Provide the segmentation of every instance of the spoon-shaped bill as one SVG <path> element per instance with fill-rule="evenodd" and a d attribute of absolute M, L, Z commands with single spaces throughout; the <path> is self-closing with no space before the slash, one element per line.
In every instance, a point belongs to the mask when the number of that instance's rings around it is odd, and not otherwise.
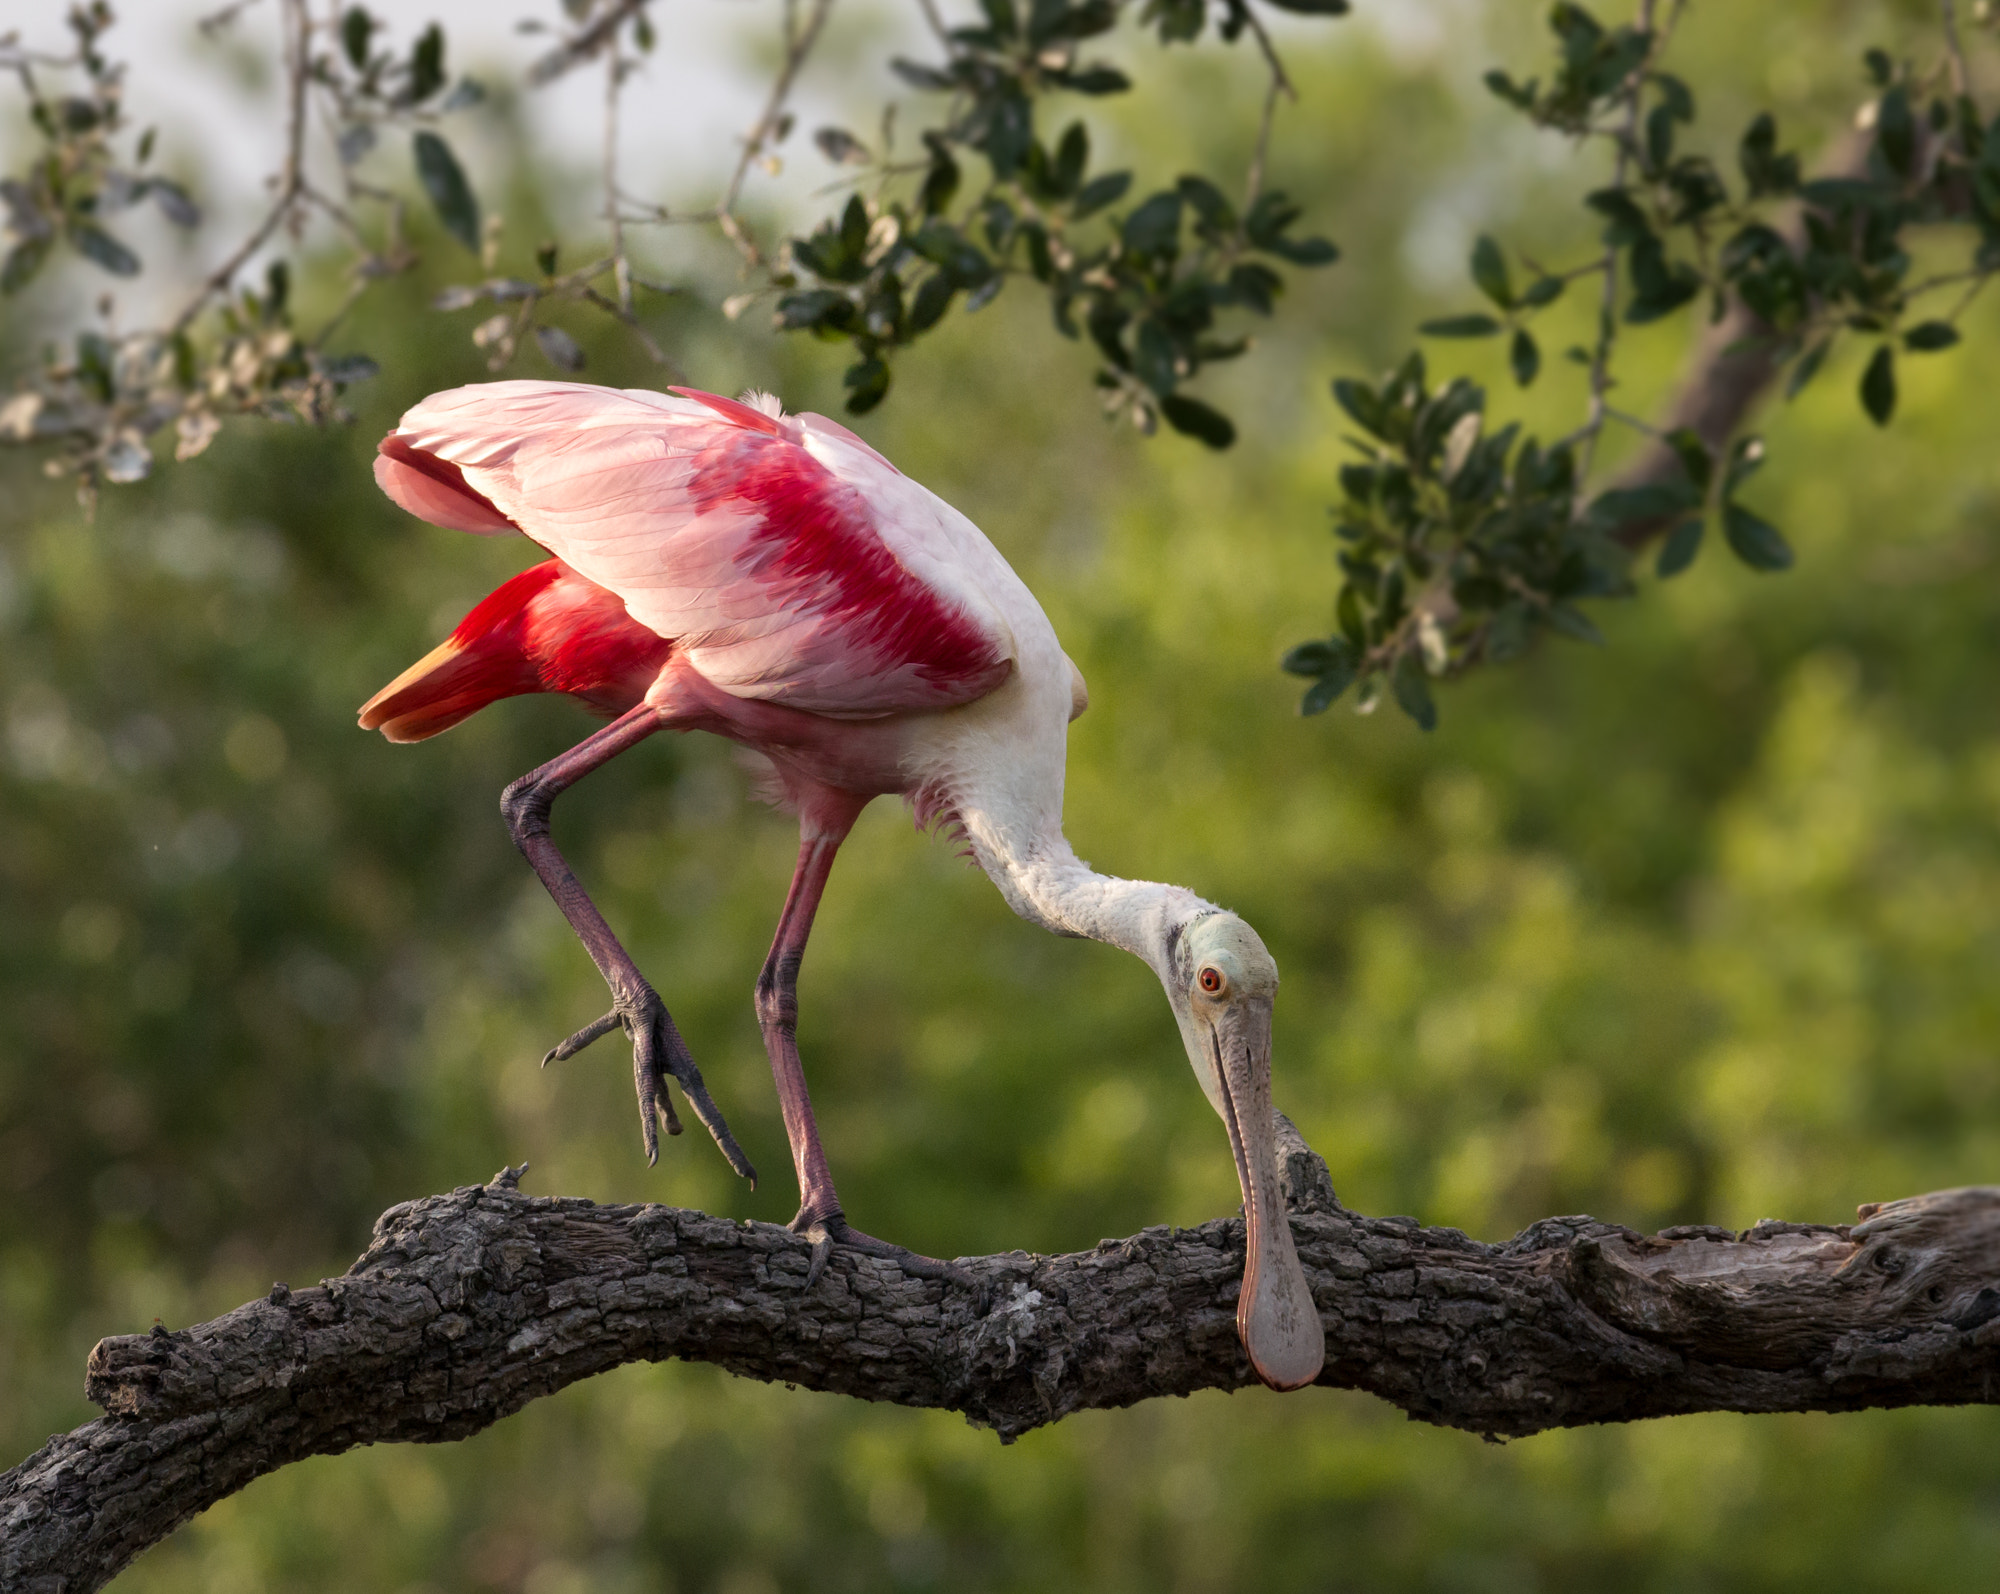
<path fill-rule="evenodd" d="M 1237 1166 L 1246 1216 L 1246 1266 L 1237 1309 L 1237 1330 L 1259 1379 L 1275 1390 L 1290 1390 L 1313 1383 L 1324 1364 L 1324 1331 L 1295 1249 L 1279 1182 L 1275 1118 L 1270 1089 L 1270 1010 L 1267 1002 L 1234 1013 L 1212 1032 L 1225 1121 Z"/>

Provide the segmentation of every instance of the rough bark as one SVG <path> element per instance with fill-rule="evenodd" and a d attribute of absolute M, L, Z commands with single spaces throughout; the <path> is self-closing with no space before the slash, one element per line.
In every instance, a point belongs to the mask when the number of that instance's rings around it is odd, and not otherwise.
<path fill-rule="evenodd" d="M 348 1274 L 296 1292 L 284 1286 L 206 1325 L 102 1340 L 90 1355 L 86 1389 L 109 1415 L 50 1442 L 0 1479 L 0 1588 L 37 1594 L 83 1594 L 212 1503 L 288 1462 L 372 1442 L 457 1440 L 568 1384 L 627 1362 L 680 1357 L 855 1398 L 952 1409 L 1007 1440 L 1078 1410 L 1253 1383 L 1232 1323 L 1244 1252 L 1241 1220 L 1151 1230 L 1068 1257 L 1017 1253 L 963 1260 L 963 1280 L 918 1281 L 890 1264 L 842 1251 L 807 1294 L 808 1243 L 783 1229 L 660 1206 L 612 1206 L 523 1195 L 511 1169 L 491 1183 L 392 1207 Z M 1328 1333 L 1325 1386 L 1366 1390 L 1427 1421 L 1492 1436 L 1704 1410 L 1763 1412 L 1991 1402 L 2000 1397 L 2000 1188 L 1960 1189 L 1864 1209 L 1852 1228 L 1765 1222 L 1746 1232 L 1675 1228 L 1650 1237 L 1582 1216 L 1545 1219 L 1503 1245 L 1340 1208 L 1317 1158 L 1292 1135 L 1286 1155 L 1294 1234 Z"/>

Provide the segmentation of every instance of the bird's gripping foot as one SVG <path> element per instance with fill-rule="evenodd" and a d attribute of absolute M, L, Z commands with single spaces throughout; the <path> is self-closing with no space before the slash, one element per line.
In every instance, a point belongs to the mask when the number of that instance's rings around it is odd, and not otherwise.
<path fill-rule="evenodd" d="M 756 1187 L 756 1172 L 734 1138 L 706 1088 L 698 1068 L 657 992 L 643 981 L 635 993 L 617 993 L 614 1009 L 553 1047 L 543 1058 L 543 1066 L 571 1057 L 616 1028 L 623 1028 L 632 1041 L 635 1085 L 645 1154 L 650 1166 L 658 1161 L 658 1124 L 663 1121 L 670 1136 L 683 1131 L 668 1092 L 667 1077 L 677 1080 L 697 1120 L 705 1127 L 734 1171 Z"/>
<path fill-rule="evenodd" d="M 976 1281 L 963 1269 L 954 1264 L 920 1254 L 854 1229 L 837 1207 L 826 1216 L 816 1216 L 811 1207 L 803 1207 L 788 1227 L 812 1242 L 813 1247 L 804 1291 L 810 1291 L 820 1278 L 836 1244 L 897 1263 L 908 1276 L 925 1279 L 942 1279 L 976 1289 Z"/>

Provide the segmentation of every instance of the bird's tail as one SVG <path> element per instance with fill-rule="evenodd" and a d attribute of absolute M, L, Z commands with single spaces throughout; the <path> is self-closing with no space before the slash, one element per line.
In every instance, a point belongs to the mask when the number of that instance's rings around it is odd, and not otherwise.
<path fill-rule="evenodd" d="M 499 588 L 473 610 L 446 641 L 379 691 L 360 709 L 359 722 L 363 729 L 380 729 L 391 742 L 415 742 L 437 734 L 500 698 L 543 690 L 540 671 L 529 655 L 523 620 L 531 601 L 564 573 L 559 562 L 551 560 L 521 572 Z"/>

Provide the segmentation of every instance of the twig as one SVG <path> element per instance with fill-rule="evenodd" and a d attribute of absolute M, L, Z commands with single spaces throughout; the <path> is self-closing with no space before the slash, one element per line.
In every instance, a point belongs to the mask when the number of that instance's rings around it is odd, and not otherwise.
<path fill-rule="evenodd" d="M 626 318 L 632 314 L 632 291 L 630 266 L 626 253 L 617 174 L 620 94 L 624 64 L 614 36 L 608 50 L 606 76 L 603 141 L 603 176 L 604 200 L 618 305 Z"/>
<path fill-rule="evenodd" d="M 528 74 L 529 84 L 536 86 L 544 85 L 573 68 L 591 59 L 608 44 L 614 43 L 617 32 L 627 20 L 644 10 L 650 0 L 617 0 L 616 4 L 581 31 L 562 42 L 558 47 L 532 64 Z"/>
<path fill-rule="evenodd" d="M 1603 273 L 1598 330 L 1590 364 L 1588 412 L 1583 426 L 1563 442 L 1578 446 L 1577 478 L 1581 481 L 1589 477 L 1597 440 L 1605 423 L 1610 385 L 1609 362 L 1615 340 L 1618 286 L 1618 243 L 1607 243 L 1599 265 Z M 1622 126 L 1611 133 L 1616 149 L 1612 188 L 1623 190 L 1637 139 L 1645 72 L 1658 50 L 1660 41 L 1654 33 L 1656 0 L 1639 0 L 1636 25 L 1650 36 L 1647 51 L 1628 76 L 1624 88 L 1626 102 Z"/>
<path fill-rule="evenodd" d="M 1971 95 L 1973 91 L 1970 69 L 1963 46 L 1957 19 L 1955 0 L 1940 0 L 1941 26 L 1951 67 L 1954 93 L 1962 97 Z"/>
<path fill-rule="evenodd" d="M 1246 4 L 1241 12 L 1257 43 L 1270 75 L 1270 81 L 1265 95 L 1252 159 L 1246 180 L 1245 215 L 1255 203 L 1262 189 L 1277 103 L 1281 94 L 1296 103 L 1297 95 L 1273 43 L 1259 18 Z"/>
<path fill-rule="evenodd" d="M 744 142 L 743 150 L 722 198 L 711 217 L 753 268 L 765 265 L 765 257 L 733 214 L 749 171 L 782 118 L 795 79 L 816 42 L 832 8 L 833 0 L 814 0 L 810 16 L 802 30 L 795 26 L 796 0 L 786 0 L 785 57 L 760 116 Z"/>
<path fill-rule="evenodd" d="M 291 215 L 304 190 L 304 151 L 311 23 L 304 0 L 281 0 L 285 38 L 287 86 L 286 148 L 272 207 L 238 248 L 204 280 L 170 325 L 169 337 L 184 332 L 213 297 L 227 291 L 237 272 L 247 263 Z"/>
<path fill-rule="evenodd" d="M 953 47 L 953 42 L 940 14 L 937 9 L 934 0 L 917 0 L 918 5 L 931 29 L 938 39 L 949 52 Z"/>

